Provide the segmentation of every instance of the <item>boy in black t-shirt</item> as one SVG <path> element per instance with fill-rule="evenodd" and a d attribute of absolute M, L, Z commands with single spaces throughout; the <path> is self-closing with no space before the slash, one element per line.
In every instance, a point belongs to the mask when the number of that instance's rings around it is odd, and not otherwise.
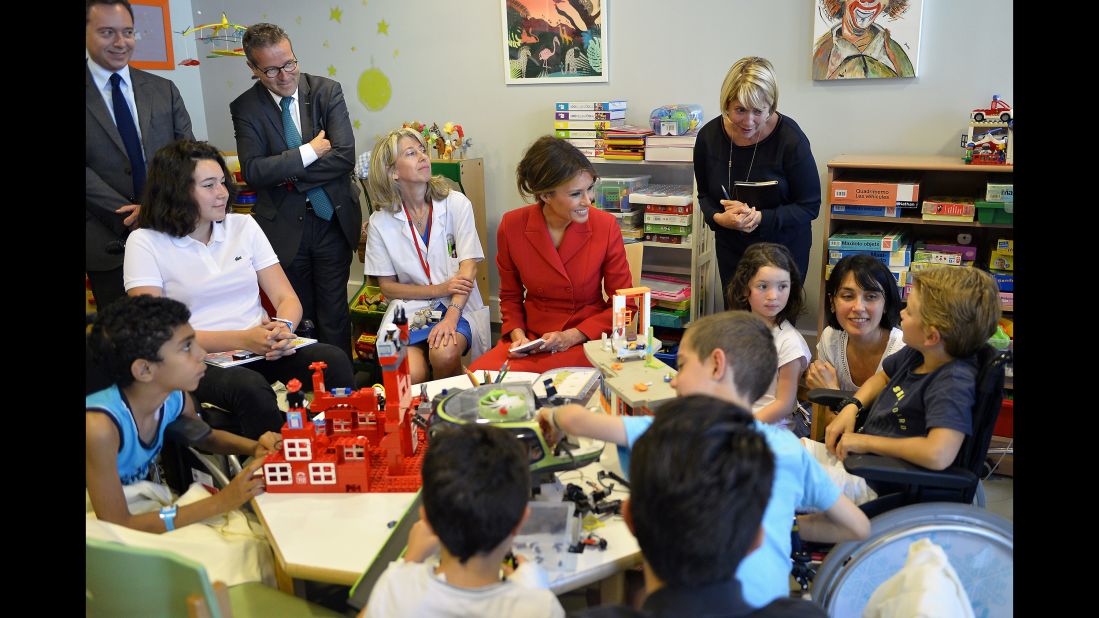
<path fill-rule="evenodd" d="M 864 383 L 825 430 L 826 449 L 841 461 L 850 453 L 872 453 L 898 458 L 934 470 L 941 470 L 953 465 L 965 437 L 973 432 L 972 413 L 975 402 L 977 367 L 975 354 L 995 331 L 1001 312 L 997 287 L 989 274 L 976 268 L 943 266 L 916 273 L 906 308 L 901 311 L 901 327 L 906 348 L 885 359 L 879 372 Z M 856 414 L 862 407 L 873 404 L 861 432 L 854 432 Z"/>

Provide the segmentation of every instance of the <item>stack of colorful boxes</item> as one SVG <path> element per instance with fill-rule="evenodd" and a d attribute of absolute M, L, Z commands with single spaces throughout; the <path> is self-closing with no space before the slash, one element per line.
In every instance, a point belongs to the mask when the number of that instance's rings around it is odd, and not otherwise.
<path fill-rule="evenodd" d="M 628 177 L 600 177 L 595 184 L 595 206 L 614 215 L 618 222 L 625 243 L 638 242 L 642 240 L 644 236 L 643 222 L 644 210 L 640 204 L 635 205 L 632 201 L 632 194 L 639 190 L 643 189 L 649 185 L 650 175 L 641 175 Z"/>

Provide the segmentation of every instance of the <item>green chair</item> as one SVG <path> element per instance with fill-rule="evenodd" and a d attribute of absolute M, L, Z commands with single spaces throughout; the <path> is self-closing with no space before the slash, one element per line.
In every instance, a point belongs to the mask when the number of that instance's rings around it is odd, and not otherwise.
<path fill-rule="evenodd" d="M 88 538 L 86 542 L 86 612 L 88 617 L 177 617 L 244 618 L 251 616 L 310 617 L 336 617 L 340 614 L 256 582 L 245 583 L 226 588 L 222 582 L 211 583 L 203 566 L 171 552 L 130 546 Z"/>

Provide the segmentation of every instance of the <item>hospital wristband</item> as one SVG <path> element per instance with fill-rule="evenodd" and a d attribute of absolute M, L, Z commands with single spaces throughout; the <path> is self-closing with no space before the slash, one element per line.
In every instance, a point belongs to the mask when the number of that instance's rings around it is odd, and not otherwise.
<path fill-rule="evenodd" d="M 292 333 L 294 325 L 293 321 L 281 318 L 275 317 L 270 320 L 280 322 L 285 324 Z"/>
<path fill-rule="evenodd" d="M 177 505 L 172 505 L 161 508 L 159 512 L 159 517 L 164 523 L 166 531 L 170 532 L 175 529 L 174 522 L 177 512 Z"/>

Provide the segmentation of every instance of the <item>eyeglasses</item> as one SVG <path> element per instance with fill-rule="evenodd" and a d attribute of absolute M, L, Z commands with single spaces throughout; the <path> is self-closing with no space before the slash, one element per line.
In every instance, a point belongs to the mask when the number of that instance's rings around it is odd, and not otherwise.
<path fill-rule="evenodd" d="M 296 72 L 298 63 L 296 60 L 290 60 L 280 67 L 273 67 L 261 70 L 261 72 L 269 78 L 273 79 L 277 77 L 280 71 L 283 71 L 289 74 Z"/>

